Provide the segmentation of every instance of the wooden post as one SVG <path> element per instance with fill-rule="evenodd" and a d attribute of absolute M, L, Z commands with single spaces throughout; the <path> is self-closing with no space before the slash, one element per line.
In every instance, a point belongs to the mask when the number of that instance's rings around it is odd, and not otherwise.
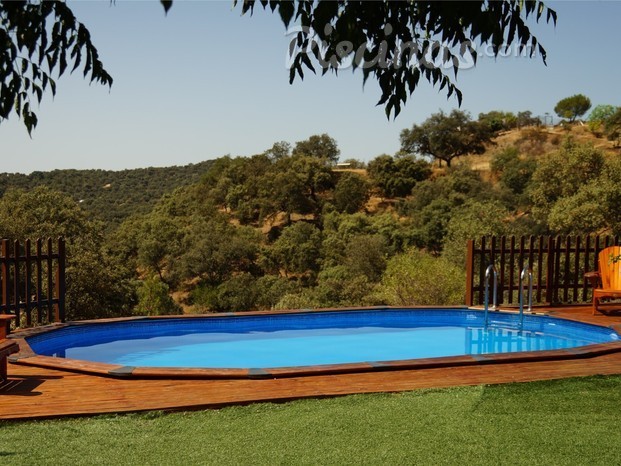
<path fill-rule="evenodd" d="M 65 295 L 66 291 L 65 272 L 66 265 L 65 262 L 65 242 L 63 238 L 58 238 L 58 262 L 56 286 L 56 296 L 58 300 L 58 304 L 57 308 L 58 312 L 56 316 L 56 322 L 65 322 Z"/>
<path fill-rule="evenodd" d="M 549 306 L 553 301 L 554 291 L 554 270 L 555 256 L 554 252 L 555 244 L 553 237 L 549 235 L 548 240 L 547 248 L 546 273 L 546 302 Z"/>
<path fill-rule="evenodd" d="M 13 304 L 16 318 L 16 326 L 19 327 L 21 326 L 20 306 L 20 297 L 19 280 L 20 276 L 19 269 L 19 260 L 20 244 L 19 240 L 15 240 L 14 245 L 12 258 L 13 266 Z"/>
<path fill-rule="evenodd" d="M 483 304 L 483 297 L 484 283 L 485 271 L 487 267 L 486 262 L 486 254 L 487 248 L 486 241 L 486 237 L 482 235 L 481 240 L 481 244 L 479 256 L 479 278 L 477 288 L 479 290 L 478 299 L 474 302 L 478 304 Z M 476 255 L 476 248 L 475 253 Z"/>
<path fill-rule="evenodd" d="M 29 238 L 25 242 L 25 255 L 24 259 L 25 265 L 25 274 L 24 281 L 25 279 L 24 294 L 25 307 L 26 319 L 26 323 L 28 327 L 32 327 L 31 291 L 31 242 Z"/>
<path fill-rule="evenodd" d="M 580 276 L 579 274 L 580 270 L 580 264 L 581 242 L 581 237 L 576 235 L 575 250 L 574 248 L 573 281 L 573 300 L 574 302 L 578 301 L 578 291 Z"/>
<path fill-rule="evenodd" d="M 509 277 L 508 298 L 507 302 L 512 305 L 513 301 L 514 286 L 515 268 L 515 236 L 512 235 L 510 239 L 509 254 Z"/>
<path fill-rule="evenodd" d="M 1 269 L 2 279 L 2 312 L 8 313 L 9 302 L 10 296 L 10 278 L 9 251 L 9 243 L 8 239 L 2 239 L 2 265 Z"/>
<path fill-rule="evenodd" d="M 14 315 L 10 314 L 0 314 L 0 340 L 2 340 L 6 338 L 6 337 L 10 332 L 10 326 L 11 322 L 15 317 Z"/>
<path fill-rule="evenodd" d="M 49 322 L 51 322 L 54 314 L 53 293 L 55 289 L 53 279 L 53 254 L 52 239 L 48 237 L 47 242 L 47 307 L 47 318 Z"/>
<path fill-rule="evenodd" d="M 466 289 L 465 302 L 466 306 L 473 306 L 473 286 L 474 262 L 473 258 L 474 254 L 474 240 L 468 240 L 467 243 L 466 270 Z"/>
<path fill-rule="evenodd" d="M 542 288 L 545 286 L 543 282 L 543 268 L 544 244 L 544 240 L 542 236 L 539 236 L 537 242 L 537 273 L 536 271 L 537 279 L 537 302 L 540 303 L 542 302 Z"/>
<path fill-rule="evenodd" d="M 37 323 L 42 325 L 43 319 L 43 308 L 42 303 L 43 299 L 42 286 L 42 255 L 43 257 L 42 248 L 42 240 L 40 237 L 36 242 L 36 295 L 37 317 Z"/>
<path fill-rule="evenodd" d="M 500 265 L 498 283 L 498 304 L 500 305 L 504 303 L 505 278 L 505 274 L 506 260 L 505 261 L 506 253 L 506 236 L 502 235 L 500 242 Z"/>

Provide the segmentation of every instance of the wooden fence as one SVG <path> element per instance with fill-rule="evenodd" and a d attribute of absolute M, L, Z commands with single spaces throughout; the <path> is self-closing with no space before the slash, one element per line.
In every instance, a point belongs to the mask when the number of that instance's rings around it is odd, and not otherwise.
<path fill-rule="evenodd" d="M 498 303 L 508 305 L 519 304 L 519 281 L 521 272 L 526 265 L 532 269 L 533 292 L 533 303 L 550 305 L 588 303 L 592 298 L 591 286 L 584 276 L 585 272 L 596 271 L 598 267 L 598 253 L 607 246 L 619 245 L 619 237 L 542 236 L 536 237 L 483 237 L 477 240 L 469 240 L 467 244 L 467 263 L 466 304 L 470 306 L 484 304 L 485 270 L 492 263 L 498 271 Z M 490 304 L 492 292 L 493 277 L 490 277 Z"/>
<path fill-rule="evenodd" d="M 66 289 L 65 276 L 65 243 L 63 238 L 54 241 L 50 239 L 45 240 L 39 239 L 34 242 L 34 251 L 32 242 L 28 240 L 23 242 L 4 239 L 1 241 L 0 264 L 0 285 L 2 292 L 2 300 L 0 306 L 0 314 L 12 314 L 16 315 L 12 325 L 19 327 L 28 327 L 55 322 L 61 322 L 65 320 L 65 293 Z M 52 251 L 55 245 L 56 252 Z"/>

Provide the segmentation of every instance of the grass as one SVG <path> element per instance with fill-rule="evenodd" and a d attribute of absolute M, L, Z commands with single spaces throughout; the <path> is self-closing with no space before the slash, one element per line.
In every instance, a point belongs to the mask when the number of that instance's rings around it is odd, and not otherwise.
<path fill-rule="evenodd" d="M 516 384 L 425 390 L 396 394 L 359 395 L 319 400 L 305 400 L 282 404 L 260 404 L 209 411 L 171 414 L 157 413 L 18 423 L 0 422 L 0 460 L 3 465 L 22 464 L 67 464 L 162 465 L 215 464 L 219 465 L 272 464 L 330 465 L 335 464 L 515 464 L 542 465 L 619 464 L 621 392 L 621 375 Z"/>

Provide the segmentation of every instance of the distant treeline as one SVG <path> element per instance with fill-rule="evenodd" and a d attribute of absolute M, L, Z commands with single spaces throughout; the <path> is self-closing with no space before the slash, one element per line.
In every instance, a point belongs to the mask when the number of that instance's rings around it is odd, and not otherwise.
<path fill-rule="evenodd" d="M 49 172 L 35 171 L 28 175 L 17 173 L 0 173 L 0 196 L 12 188 L 29 190 L 41 186 L 45 186 L 68 195 L 84 209 L 106 223 L 110 227 L 114 227 L 132 215 L 148 213 L 163 195 L 183 186 L 197 183 L 214 162 L 209 160 L 203 162 L 182 166 L 141 168 L 118 171 L 89 169 L 85 170 L 68 169 L 54 170 Z"/>

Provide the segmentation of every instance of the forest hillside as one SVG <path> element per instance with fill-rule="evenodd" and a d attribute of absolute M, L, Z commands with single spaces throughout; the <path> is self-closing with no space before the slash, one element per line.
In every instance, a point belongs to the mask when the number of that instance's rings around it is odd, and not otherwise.
<path fill-rule="evenodd" d="M 36 171 L 28 175 L 16 173 L 0 173 L 0 196 L 12 188 L 30 189 L 40 186 L 45 186 L 66 194 L 80 204 L 82 208 L 111 226 L 116 226 L 129 216 L 148 212 L 163 195 L 179 187 L 198 182 L 203 174 L 207 172 L 213 161 L 206 161 L 183 166 L 161 167 L 154 167 L 116 171 L 88 169 L 79 170 L 73 169 L 54 170 L 49 172 Z"/>
<path fill-rule="evenodd" d="M 0 235 L 13 239 L 64 236 L 68 244 L 67 299 L 68 318 L 75 319 L 116 316 L 373 305 L 438 305 L 463 303 L 465 284 L 465 245 L 467 240 L 484 235 L 621 234 L 621 156 L 618 141 L 605 139 L 594 127 L 577 123 L 549 127 L 530 120 L 518 127 L 505 125 L 506 114 L 497 111 L 493 118 L 481 114 L 471 137 L 460 140 L 452 130 L 441 144 L 431 144 L 416 125 L 401 134 L 402 150 L 394 155 L 382 154 L 367 163 L 353 159 L 340 162 L 337 142 L 324 133 L 292 145 L 281 141 L 265 152 L 248 157 L 227 156 L 195 165 L 112 172 L 97 170 L 65 170 L 27 175 L 3 175 L 0 185 Z M 439 116 L 457 121 L 461 129 L 466 127 L 459 112 Z"/>

